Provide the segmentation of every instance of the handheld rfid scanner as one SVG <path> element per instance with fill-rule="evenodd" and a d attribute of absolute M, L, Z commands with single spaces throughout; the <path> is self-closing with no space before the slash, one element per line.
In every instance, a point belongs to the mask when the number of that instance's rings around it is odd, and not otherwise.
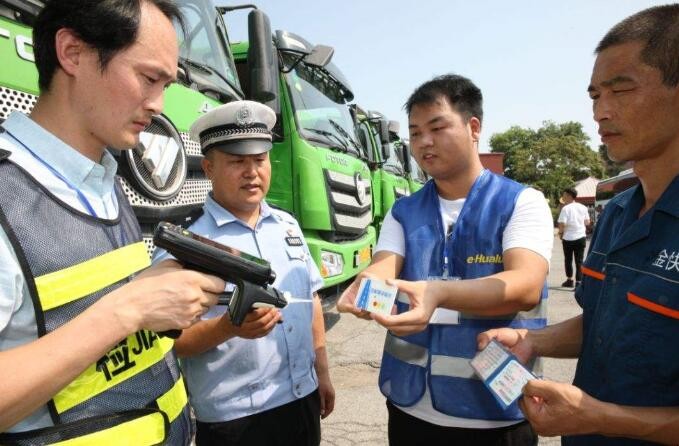
<path fill-rule="evenodd" d="M 174 256 L 185 268 L 219 277 L 235 286 L 233 293 L 220 294 L 219 305 L 227 305 L 232 324 L 240 327 L 251 308 L 272 307 L 282 308 L 287 305 L 287 300 L 283 293 L 270 286 L 277 277 L 267 261 L 193 233 L 179 226 L 161 221 L 156 228 L 154 235 L 154 244 Z M 181 334 L 181 330 L 171 330 L 162 334 L 176 339 Z"/>

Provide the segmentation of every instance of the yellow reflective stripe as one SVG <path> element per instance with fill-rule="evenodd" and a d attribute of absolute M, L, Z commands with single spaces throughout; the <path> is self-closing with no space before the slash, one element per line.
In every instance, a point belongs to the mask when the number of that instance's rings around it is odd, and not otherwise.
<path fill-rule="evenodd" d="M 35 283 L 43 311 L 49 310 L 71 302 L 91 294 L 113 284 L 150 265 L 150 259 L 143 242 L 138 242 L 123 247 L 62 270 L 56 271 L 36 278 Z"/>
<path fill-rule="evenodd" d="M 161 413 L 154 413 L 129 421 L 101 431 L 89 434 L 72 439 L 50 444 L 53 446 L 89 446 L 93 445 L 104 446 L 146 446 L 157 445 L 164 441 L 166 436 L 164 419 Z"/>
<path fill-rule="evenodd" d="M 110 359 L 97 370 L 97 364 L 92 364 L 78 377 L 53 398 L 57 412 L 62 413 L 91 398 L 119 384 L 129 378 L 145 370 L 163 359 L 173 346 L 173 341 L 168 338 L 163 338 L 152 332 L 143 330 L 127 337 L 125 341 L 121 342 L 106 355 Z M 148 349 L 143 341 L 152 344 Z"/>
<path fill-rule="evenodd" d="M 160 410 L 162 410 L 167 415 L 170 422 L 174 421 L 179 415 L 187 404 L 188 400 L 182 375 L 171 389 L 163 395 L 157 399 L 157 403 Z"/>

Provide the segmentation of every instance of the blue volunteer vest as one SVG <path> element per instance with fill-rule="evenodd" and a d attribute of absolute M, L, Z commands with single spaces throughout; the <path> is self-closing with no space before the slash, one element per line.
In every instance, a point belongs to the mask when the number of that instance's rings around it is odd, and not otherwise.
<path fill-rule="evenodd" d="M 472 419 L 497 420 L 518 420 L 524 418 L 516 403 L 503 411 L 475 374 L 468 362 L 477 352 L 476 335 L 491 328 L 504 327 L 537 329 L 546 326 L 545 302 L 548 290 L 544 285 L 540 302 L 533 310 L 501 316 L 485 317 L 461 313 L 458 325 L 431 324 L 422 333 L 401 337 L 387 333 L 379 381 L 381 392 L 394 404 L 405 407 L 415 405 L 425 393 L 425 385 L 429 386 L 433 407 L 438 411 L 448 415 Z M 503 271 L 502 254 L 502 235 L 512 215 L 517 198 L 525 187 L 513 181 L 484 170 L 472 186 L 451 235 L 447 239 L 443 232 L 438 194 L 434 182 L 430 181 L 419 191 L 411 196 L 397 200 L 392 209 L 392 215 L 402 225 L 405 236 L 405 256 L 400 278 L 413 281 L 442 276 L 444 244 L 447 244 L 450 276 L 471 279 L 484 277 Z M 398 313 L 408 311 L 407 300 L 397 302 Z M 533 371 L 538 375 L 537 364 L 533 364 Z"/>

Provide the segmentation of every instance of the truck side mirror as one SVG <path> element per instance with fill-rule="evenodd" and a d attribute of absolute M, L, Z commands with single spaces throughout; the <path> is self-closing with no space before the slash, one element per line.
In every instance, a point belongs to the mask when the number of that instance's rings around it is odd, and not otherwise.
<path fill-rule="evenodd" d="M 405 172 L 411 175 L 412 171 L 411 160 L 409 148 L 408 144 L 402 142 L 401 149 L 402 162 Z"/>
<path fill-rule="evenodd" d="M 399 122 L 394 120 L 390 120 L 388 123 L 388 131 L 390 135 L 390 141 L 393 142 L 397 141 L 399 138 L 400 124 Z"/>
<path fill-rule="evenodd" d="M 276 114 L 280 114 L 277 53 L 274 49 L 269 18 L 266 14 L 259 10 L 252 10 L 248 16 L 248 31 L 249 41 L 248 56 L 250 95 L 253 100 L 266 104 L 274 110 Z"/>
<path fill-rule="evenodd" d="M 389 145 L 390 141 L 389 128 L 388 122 L 384 119 L 378 119 L 378 129 L 382 146 L 381 151 L 382 149 L 382 156 L 383 160 L 389 159 Z"/>
<path fill-rule="evenodd" d="M 360 143 L 365 150 L 369 164 L 374 164 L 377 160 L 375 159 L 376 155 L 373 151 L 373 148 L 370 141 L 369 133 L 366 128 L 368 124 L 364 122 L 358 122 L 356 126 L 356 130 Z"/>
<path fill-rule="evenodd" d="M 304 60 L 306 64 L 318 67 L 325 67 L 330 61 L 334 53 L 334 49 L 332 47 L 324 45 L 315 45 L 312 49 L 310 54 L 306 55 Z"/>

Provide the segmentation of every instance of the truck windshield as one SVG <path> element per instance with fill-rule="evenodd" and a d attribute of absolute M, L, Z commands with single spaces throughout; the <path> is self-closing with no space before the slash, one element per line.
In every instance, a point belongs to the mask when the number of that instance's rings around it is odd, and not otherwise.
<path fill-rule="evenodd" d="M 398 155 L 397 155 L 395 143 L 391 142 L 388 146 L 388 157 L 385 161 L 383 168 L 390 170 L 399 175 L 404 175 L 405 171 L 400 159 Z"/>
<path fill-rule="evenodd" d="M 200 91 L 202 86 L 207 90 L 216 88 L 231 96 L 234 90 L 242 97 L 242 90 L 237 76 L 233 57 L 231 52 L 227 33 L 221 18 L 210 0 L 178 0 L 178 4 L 185 20 L 186 26 L 186 34 L 179 32 L 178 36 L 180 41 L 180 65 L 189 70 L 191 81 L 197 84 Z"/>
<path fill-rule="evenodd" d="M 388 150 L 387 157 L 384 161 L 382 168 L 387 171 L 399 175 L 404 175 L 405 171 L 396 151 L 395 142 L 388 143 Z M 377 124 L 370 120 L 370 128 L 376 143 L 377 150 L 382 151 L 382 142 L 380 134 L 377 127 Z"/>
<path fill-rule="evenodd" d="M 302 137 L 315 144 L 319 143 L 331 148 L 364 158 L 363 148 L 358 144 L 353 119 L 348 106 L 342 94 L 339 85 L 323 70 L 309 66 L 301 62 L 285 77 L 292 100 L 297 126 Z"/>
<path fill-rule="evenodd" d="M 421 183 L 425 183 L 427 181 L 427 177 L 423 170 L 420 168 L 415 159 L 412 155 L 407 155 L 410 156 L 410 164 L 413 171 L 411 174 L 413 178 L 417 181 Z"/>

